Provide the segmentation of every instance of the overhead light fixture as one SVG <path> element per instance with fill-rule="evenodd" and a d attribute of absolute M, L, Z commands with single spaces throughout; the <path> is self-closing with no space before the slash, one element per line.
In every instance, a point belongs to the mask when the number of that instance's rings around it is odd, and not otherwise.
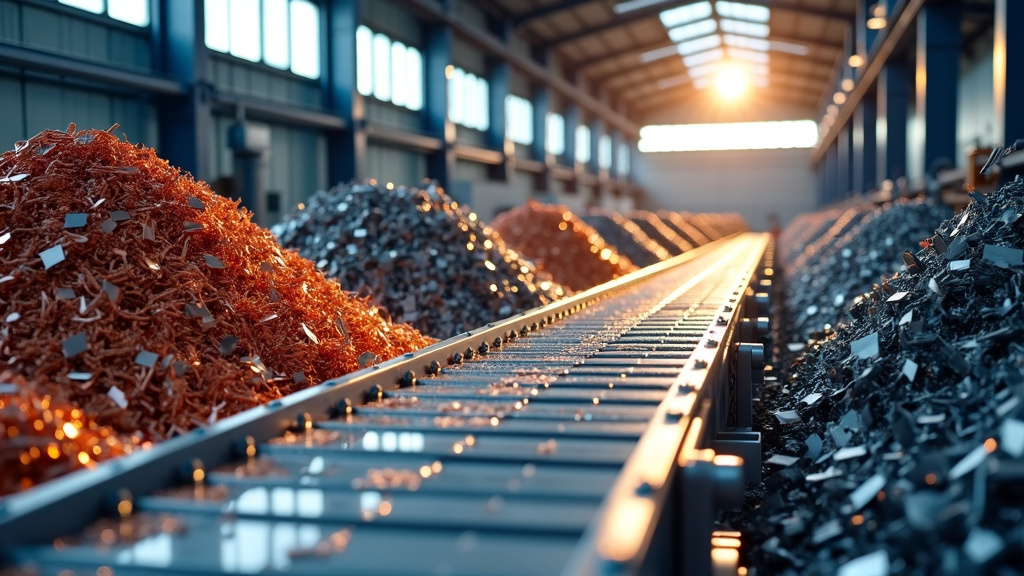
<path fill-rule="evenodd" d="M 845 92 L 851 92 L 854 86 L 854 82 L 853 79 L 849 78 L 844 78 L 841 82 L 841 89 Z"/>
<path fill-rule="evenodd" d="M 858 68 L 865 64 L 865 58 L 859 54 L 852 54 L 848 59 L 848 63 L 851 68 Z"/>
<path fill-rule="evenodd" d="M 886 11 L 886 6 L 880 2 L 876 2 L 871 8 L 869 12 L 870 16 L 866 22 L 866 28 L 873 30 L 878 30 L 883 29 L 887 26 Z"/>
<path fill-rule="evenodd" d="M 629 0 L 624 2 L 621 2 L 613 6 L 613 12 L 616 14 L 623 14 L 661 4 L 665 3 L 669 0 Z"/>
<path fill-rule="evenodd" d="M 833 102 L 837 105 L 843 105 L 847 101 L 847 97 L 845 93 L 841 91 L 837 91 L 833 96 Z"/>
<path fill-rule="evenodd" d="M 735 100 L 741 97 L 748 89 L 750 82 L 749 74 L 743 67 L 732 65 L 734 66 L 724 66 L 717 74 L 714 81 L 715 87 L 720 96 L 728 100 Z"/>

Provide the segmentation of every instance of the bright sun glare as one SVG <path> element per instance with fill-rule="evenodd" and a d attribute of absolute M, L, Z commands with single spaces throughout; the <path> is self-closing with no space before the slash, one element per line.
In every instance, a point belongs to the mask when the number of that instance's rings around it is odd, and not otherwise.
<path fill-rule="evenodd" d="M 722 68 L 715 77 L 715 85 L 716 89 L 721 96 L 728 100 L 735 100 L 742 96 L 747 90 L 749 82 L 746 71 L 735 65 L 729 65 Z"/>

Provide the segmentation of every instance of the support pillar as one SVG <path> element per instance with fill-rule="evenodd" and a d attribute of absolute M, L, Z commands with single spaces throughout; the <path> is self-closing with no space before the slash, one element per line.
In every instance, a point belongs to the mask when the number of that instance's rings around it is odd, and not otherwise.
<path fill-rule="evenodd" d="M 511 65 L 507 60 L 496 58 L 489 58 L 487 62 L 487 69 L 486 74 L 489 85 L 489 114 L 491 119 L 487 133 L 487 143 L 490 148 L 501 151 L 503 155 L 503 160 L 501 164 L 489 167 L 489 175 L 491 179 L 504 182 L 508 182 L 512 177 L 514 172 L 515 152 L 515 144 L 507 138 L 506 113 L 506 96 L 511 92 Z M 496 31 L 503 43 L 507 45 L 512 35 L 513 26 L 512 21 L 506 19 L 500 23 L 500 29 Z"/>
<path fill-rule="evenodd" d="M 321 79 L 328 109 L 346 121 L 346 130 L 329 132 L 327 139 L 328 182 L 332 185 L 353 180 L 363 180 L 368 177 L 367 140 L 365 117 L 365 97 L 357 91 L 356 31 L 360 21 L 358 0 L 330 0 L 323 5 L 324 13 L 322 20 L 322 62 L 326 63 Z"/>
<path fill-rule="evenodd" d="M 1024 136 L 1024 111 L 1018 103 L 1024 98 L 1024 80 L 1019 72 L 1024 64 L 1024 40 L 1019 32 L 1020 28 L 1024 23 L 1024 4 L 1018 0 L 995 0 L 994 46 L 993 59 L 995 129 L 993 144 L 999 145 L 1012 143 Z M 1015 176 L 1024 173 L 1024 166 L 1001 169 L 1000 176 L 1001 183 L 1012 181 Z"/>
<path fill-rule="evenodd" d="M 863 194 L 877 187 L 876 176 L 876 105 L 874 100 L 865 98 L 860 103 L 854 112 L 852 137 L 854 157 L 853 164 L 853 189 L 855 193 Z"/>
<path fill-rule="evenodd" d="M 894 181 L 907 175 L 907 125 L 910 81 L 909 67 L 906 63 L 891 60 L 886 63 L 878 77 L 877 86 L 876 127 L 877 179 L 879 183 L 887 179 Z"/>
<path fill-rule="evenodd" d="M 960 7 L 958 1 L 926 2 L 918 16 L 915 85 L 917 109 L 923 128 L 923 165 L 926 182 L 933 180 L 939 168 L 955 166 L 957 154 L 956 139 L 957 98 L 961 41 L 960 26 Z"/>
<path fill-rule="evenodd" d="M 426 43 L 424 49 L 425 72 L 424 77 L 425 99 L 422 116 L 425 133 L 441 139 L 441 149 L 427 156 L 428 177 L 437 180 L 442 187 L 449 188 L 454 181 L 455 167 L 454 147 L 456 138 L 456 126 L 448 117 L 448 67 L 452 61 L 453 30 L 445 24 L 427 24 L 424 36 Z M 452 10 L 453 0 L 445 0 L 445 10 Z"/>
<path fill-rule="evenodd" d="M 551 111 L 551 90 L 545 83 L 534 84 L 532 90 L 534 116 L 533 117 L 533 127 L 534 139 L 531 149 L 532 158 L 544 163 L 544 168 L 540 174 L 535 175 L 534 189 L 539 192 L 545 193 L 553 191 L 552 169 L 557 162 L 556 158 L 548 152 L 547 146 L 548 136 L 547 116 Z M 540 65 L 546 68 L 549 66 L 552 52 L 549 48 L 535 52 L 535 58 Z"/>

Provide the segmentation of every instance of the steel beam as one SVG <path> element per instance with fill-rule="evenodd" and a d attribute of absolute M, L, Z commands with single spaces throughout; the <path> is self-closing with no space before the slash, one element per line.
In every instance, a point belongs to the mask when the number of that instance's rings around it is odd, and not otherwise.
<path fill-rule="evenodd" d="M 874 100 L 865 99 L 860 104 L 855 112 L 852 132 L 853 162 L 853 189 L 855 193 L 863 194 L 876 187 L 876 104 Z"/>
<path fill-rule="evenodd" d="M 449 188 L 454 180 L 456 158 L 455 153 L 456 127 L 448 115 L 448 96 L 447 81 L 448 67 L 452 59 L 453 41 L 453 28 L 442 22 L 435 21 L 423 24 L 426 41 L 424 49 L 424 60 L 425 68 L 424 83 L 425 99 L 422 114 L 423 128 L 427 134 L 438 139 L 441 143 L 441 149 L 427 157 L 428 177 L 437 180 L 442 187 Z M 450 7 L 454 0 L 445 0 L 445 6 Z"/>
<path fill-rule="evenodd" d="M 586 4 L 595 2 L 597 0 L 562 0 L 560 2 L 540 7 L 520 15 L 514 16 L 512 20 L 513 25 L 517 27 L 528 23 L 533 20 L 547 16 Z"/>
<path fill-rule="evenodd" d="M 205 28 L 203 0 L 176 2 L 172 8 L 167 2 L 159 3 L 159 10 L 154 13 L 153 29 L 160 71 L 169 75 L 180 85 L 187 87 L 184 96 L 168 95 L 158 99 L 159 153 L 172 164 L 190 172 L 198 179 L 212 181 L 215 175 L 212 170 L 212 146 L 215 141 L 212 118 L 212 80 L 210 75 L 209 52 L 204 43 Z"/>
<path fill-rule="evenodd" d="M 368 161 L 367 157 L 368 141 L 365 119 L 365 99 L 357 90 L 356 33 L 360 21 L 359 0 L 330 0 L 322 6 L 325 14 L 321 21 L 322 33 L 322 62 L 326 63 L 321 79 L 321 85 L 328 108 L 344 121 L 348 130 L 331 132 L 327 136 L 327 158 L 328 180 L 331 184 L 365 179 L 368 175 Z"/>
<path fill-rule="evenodd" d="M 994 144 L 1013 143 L 1017 138 L 1024 138 L 1024 111 L 1018 103 L 1024 100 L 1024 81 L 1019 72 L 1024 64 L 1024 41 L 1019 32 L 1024 24 L 1024 4 L 1018 0 L 995 0 L 995 32 L 993 58 L 993 77 L 995 120 Z M 1012 169 L 1003 169 L 1000 174 L 1001 180 L 1005 183 L 1021 173 L 1020 167 Z"/>
<path fill-rule="evenodd" d="M 898 61 L 889 61 L 878 76 L 877 91 L 876 127 L 877 179 L 879 183 L 887 179 L 894 180 L 907 175 L 907 128 L 910 80 L 909 67 L 906 63 Z"/>
<path fill-rule="evenodd" d="M 922 120 L 923 132 L 923 142 L 913 143 L 923 147 L 923 171 L 927 181 L 932 180 L 941 167 L 955 167 L 957 154 L 956 137 L 957 99 L 959 72 L 959 60 L 961 44 L 959 2 L 932 1 L 926 4 L 920 12 L 917 23 L 917 32 L 915 85 L 917 113 Z M 937 186 L 931 192 L 938 193 Z"/>

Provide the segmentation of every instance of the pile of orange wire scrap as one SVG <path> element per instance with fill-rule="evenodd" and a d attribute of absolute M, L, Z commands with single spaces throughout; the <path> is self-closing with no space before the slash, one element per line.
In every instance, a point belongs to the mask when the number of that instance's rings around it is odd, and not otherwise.
<path fill-rule="evenodd" d="M 636 266 L 626 257 L 619 254 L 614 247 L 606 243 L 594 229 L 562 205 L 544 204 L 531 200 L 527 203 L 500 214 L 492 220 L 491 226 L 509 246 L 524 256 L 535 261 L 539 270 L 549 272 L 556 281 L 576 291 L 584 290 L 637 270 Z"/>
<path fill-rule="evenodd" d="M 152 149 L 131 145 L 104 131 L 75 131 L 73 124 L 67 132 L 45 131 L 0 156 L 0 366 L 8 371 L 0 390 L 4 417 L 0 443 L 35 429 L 37 418 L 10 420 L 10 410 L 42 415 L 45 431 L 64 417 L 117 435 L 128 444 L 162 439 L 361 367 L 370 358 L 390 358 L 434 342 L 411 327 L 386 321 L 368 299 L 351 296 L 296 253 L 282 250 L 271 233 L 250 222 L 250 214 L 156 156 Z M 29 467 L 60 462 L 61 458 L 48 458 L 48 449 L 28 450 Z M 90 461 L 125 451 L 111 446 L 90 457 Z M 46 478 L 50 472 L 25 474 L 24 478 Z M 13 470 L 4 463 L 0 477 Z"/>

